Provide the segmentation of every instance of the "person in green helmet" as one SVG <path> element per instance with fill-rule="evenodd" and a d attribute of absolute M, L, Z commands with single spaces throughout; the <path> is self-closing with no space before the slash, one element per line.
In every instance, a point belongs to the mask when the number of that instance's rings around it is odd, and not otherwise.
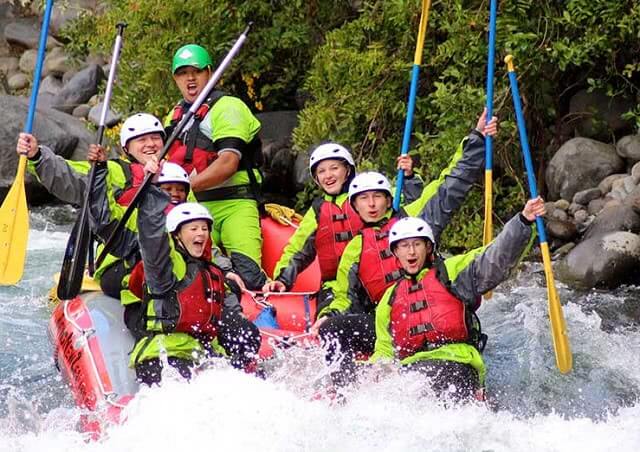
<path fill-rule="evenodd" d="M 266 276 L 261 268 L 261 256 L 262 240 L 258 207 L 261 176 L 257 168 L 261 154 L 261 145 L 258 136 L 261 124 L 242 100 L 215 90 L 196 112 L 191 123 L 187 125 L 169 150 L 168 160 L 182 166 L 190 176 L 192 189 L 196 197 L 211 213 L 216 220 L 211 237 L 231 258 L 235 270 L 242 278 L 249 289 L 260 289 L 266 281 Z M 207 51 L 199 45 L 189 44 L 178 49 L 173 58 L 172 70 L 174 80 L 183 97 L 166 118 L 166 133 L 170 133 L 203 90 L 212 74 L 212 61 Z"/>

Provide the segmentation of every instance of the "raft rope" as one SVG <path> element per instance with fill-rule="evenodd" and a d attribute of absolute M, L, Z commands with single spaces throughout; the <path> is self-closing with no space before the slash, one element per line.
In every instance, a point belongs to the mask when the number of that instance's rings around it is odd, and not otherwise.
<path fill-rule="evenodd" d="M 108 391 L 106 390 L 99 372 L 94 358 L 89 348 L 88 339 L 95 334 L 96 330 L 92 328 L 84 330 L 72 317 L 68 311 L 68 307 L 71 300 L 65 300 L 63 306 L 63 311 L 65 319 L 72 325 L 74 329 L 81 333 L 81 337 L 76 337 L 75 346 L 81 346 L 89 358 L 91 364 L 91 368 L 98 383 L 99 389 L 105 401 L 109 404 L 117 408 L 125 409 L 125 405 L 113 400 L 119 395 L 113 391 Z"/>

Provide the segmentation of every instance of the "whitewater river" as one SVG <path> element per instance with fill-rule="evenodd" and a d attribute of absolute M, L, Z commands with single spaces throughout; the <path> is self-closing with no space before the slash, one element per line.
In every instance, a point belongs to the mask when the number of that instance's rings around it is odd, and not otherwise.
<path fill-rule="evenodd" d="M 424 390 L 421 380 L 410 375 L 369 378 L 358 388 L 347 392 L 344 405 L 312 400 L 312 383 L 326 373 L 319 353 L 286 355 L 270 380 L 264 381 L 236 372 L 223 365 L 206 370 L 188 384 L 167 378 L 162 388 L 142 391 L 127 408 L 128 420 L 124 425 L 111 428 L 104 440 L 88 443 L 76 427 L 81 411 L 74 407 L 73 400 L 55 368 L 46 329 L 51 310 L 46 295 L 59 268 L 70 227 L 65 224 L 75 213 L 68 208 L 50 208 L 33 212 L 25 275 L 17 287 L 0 287 L 0 451 L 122 451 L 253 450 L 278 451 L 597 451 L 640 451 L 640 333 L 638 327 L 640 296 L 633 286 L 610 293 L 577 293 L 559 285 L 574 355 L 574 371 L 568 376 L 560 375 L 555 367 L 546 311 L 546 294 L 540 265 L 530 265 L 513 280 L 502 286 L 478 312 L 490 339 L 485 353 L 491 406 L 446 407 L 428 396 L 418 397 Z"/>

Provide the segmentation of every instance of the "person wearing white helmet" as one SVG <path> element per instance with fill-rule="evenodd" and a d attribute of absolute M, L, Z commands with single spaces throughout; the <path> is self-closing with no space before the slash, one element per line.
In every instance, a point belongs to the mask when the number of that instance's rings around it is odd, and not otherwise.
<path fill-rule="evenodd" d="M 479 320 L 474 312 L 480 307 L 481 296 L 505 280 L 516 265 L 530 242 L 531 226 L 537 217 L 545 214 L 544 202 L 540 197 L 527 202 L 522 212 L 509 221 L 490 245 L 445 259 L 435 252 L 436 244 L 432 230 L 424 220 L 416 218 L 403 218 L 391 227 L 389 239 L 391 249 L 403 269 L 403 277 L 386 290 L 375 311 L 375 325 L 376 335 L 374 352 L 369 361 L 399 360 L 402 369 L 416 371 L 426 376 L 430 385 L 435 392 L 456 401 L 484 400 L 484 387 L 486 370 L 481 353 L 488 337 L 482 333 Z"/>
<path fill-rule="evenodd" d="M 333 288 L 339 261 L 343 251 L 349 241 L 358 234 L 363 225 L 359 215 L 353 209 L 348 201 L 347 190 L 356 173 L 356 165 L 351 153 L 345 146 L 334 142 L 327 142 L 316 147 L 311 154 L 309 164 L 310 175 L 322 191 L 322 195 L 315 199 L 292 236 L 274 270 L 274 279 L 262 287 L 265 292 L 290 290 L 299 274 L 309 266 L 317 256 L 319 261 L 322 284 L 317 303 L 318 312 L 333 301 Z M 397 168 L 404 170 L 406 181 L 404 195 L 406 199 L 415 199 L 422 189 L 422 181 L 413 175 L 411 156 L 406 155 L 398 158 Z"/>
<path fill-rule="evenodd" d="M 484 134 L 497 134 L 497 117 L 487 124 L 485 110 L 478 120 L 476 127 L 461 143 L 448 167 L 440 173 L 439 178 L 426 185 L 418 199 L 404 206 L 397 213 L 392 207 L 392 192 L 390 183 L 384 175 L 376 172 L 361 173 L 351 181 L 349 188 L 349 202 L 360 217 L 364 225 L 359 234 L 346 245 L 339 263 L 334 288 L 334 300 L 328 305 L 321 309 L 311 331 L 320 336 L 322 342 L 327 344 L 327 359 L 331 362 L 339 358 L 339 353 L 347 358 L 340 360 L 346 367 L 358 353 L 372 354 L 375 339 L 374 310 L 385 291 L 403 276 L 397 260 L 389 248 L 389 232 L 394 223 L 404 216 L 422 217 L 429 225 L 436 241 L 464 200 L 467 194 L 483 171 L 485 150 Z M 336 382 L 342 385 L 341 376 L 345 372 L 339 372 Z"/>
<path fill-rule="evenodd" d="M 134 367 L 139 381 L 148 385 L 160 383 L 164 356 L 169 365 L 176 368 L 184 378 L 190 378 L 193 367 L 209 357 L 219 356 L 220 346 L 230 358 L 232 365 L 237 368 L 245 368 L 253 363 L 261 342 L 259 330 L 243 316 L 239 301 L 240 289 L 234 282 L 225 279 L 224 272 L 211 261 L 211 244 L 210 235 L 214 220 L 207 208 L 200 204 L 189 202 L 176 205 L 166 214 L 169 195 L 153 184 L 142 197 L 137 218 L 139 245 L 143 262 L 134 270 L 129 282 L 131 290 L 142 290 L 142 302 L 125 305 L 125 322 L 137 341 L 130 355 L 130 366 Z M 132 287 L 139 272 L 143 267 L 143 280 L 139 288 Z"/>
<path fill-rule="evenodd" d="M 35 174 L 48 191 L 62 201 L 77 205 L 82 205 L 87 188 L 87 176 L 92 162 L 100 162 L 96 168 L 96 176 L 104 171 L 100 181 L 109 196 L 108 202 L 99 207 L 108 210 L 113 218 L 119 218 L 115 211 L 118 205 L 127 206 L 144 177 L 143 164 L 163 149 L 164 129 L 160 119 L 145 113 L 139 113 L 127 118 L 120 131 L 120 141 L 123 151 L 121 158 L 108 160 L 105 149 L 95 144 L 90 144 L 87 156 L 88 161 L 74 161 L 66 160 L 55 154 L 48 146 L 40 144 L 33 134 L 20 133 L 17 145 L 17 152 L 28 157 L 28 170 Z M 94 274 L 94 280 L 99 281 L 104 292 L 112 297 L 119 298 L 122 280 L 137 260 L 137 247 L 134 240 L 123 240 L 111 253 Z M 91 221 L 92 232 L 99 242 L 103 242 L 108 238 L 110 225 L 97 221 Z M 135 221 L 127 223 L 135 232 Z"/>
<path fill-rule="evenodd" d="M 212 235 L 213 241 L 223 248 L 251 290 L 260 289 L 267 279 L 261 268 L 262 252 L 262 240 L 258 204 L 261 200 L 260 187 L 262 178 L 259 169 L 262 157 L 261 143 L 258 134 L 261 124 L 249 108 L 241 99 L 215 90 L 203 103 L 169 149 L 168 160 L 182 166 L 190 176 L 192 189 L 197 200 L 205 205 L 216 219 Z M 183 98 L 167 116 L 165 122 L 167 134 L 171 132 L 201 93 L 212 75 L 212 60 L 206 49 L 196 44 L 187 44 L 176 50 L 172 63 L 173 78 Z"/>

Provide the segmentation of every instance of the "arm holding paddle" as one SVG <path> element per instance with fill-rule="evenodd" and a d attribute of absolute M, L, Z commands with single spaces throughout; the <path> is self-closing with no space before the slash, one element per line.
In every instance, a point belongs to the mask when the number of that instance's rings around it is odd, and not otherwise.
<path fill-rule="evenodd" d="M 87 175 L 91 166 L 88 162 L 76 161 L 69 161 L 56 154 L 47 146 L 39 145 L 37 138 L 33 135 L 28 133 L 20 133 L 16 149 L 18 154 L 28 156 L 28 170 L 33 173 L 47 190 L 61 201 L 77 205 L 82 204 L 87 185 Z"/>

